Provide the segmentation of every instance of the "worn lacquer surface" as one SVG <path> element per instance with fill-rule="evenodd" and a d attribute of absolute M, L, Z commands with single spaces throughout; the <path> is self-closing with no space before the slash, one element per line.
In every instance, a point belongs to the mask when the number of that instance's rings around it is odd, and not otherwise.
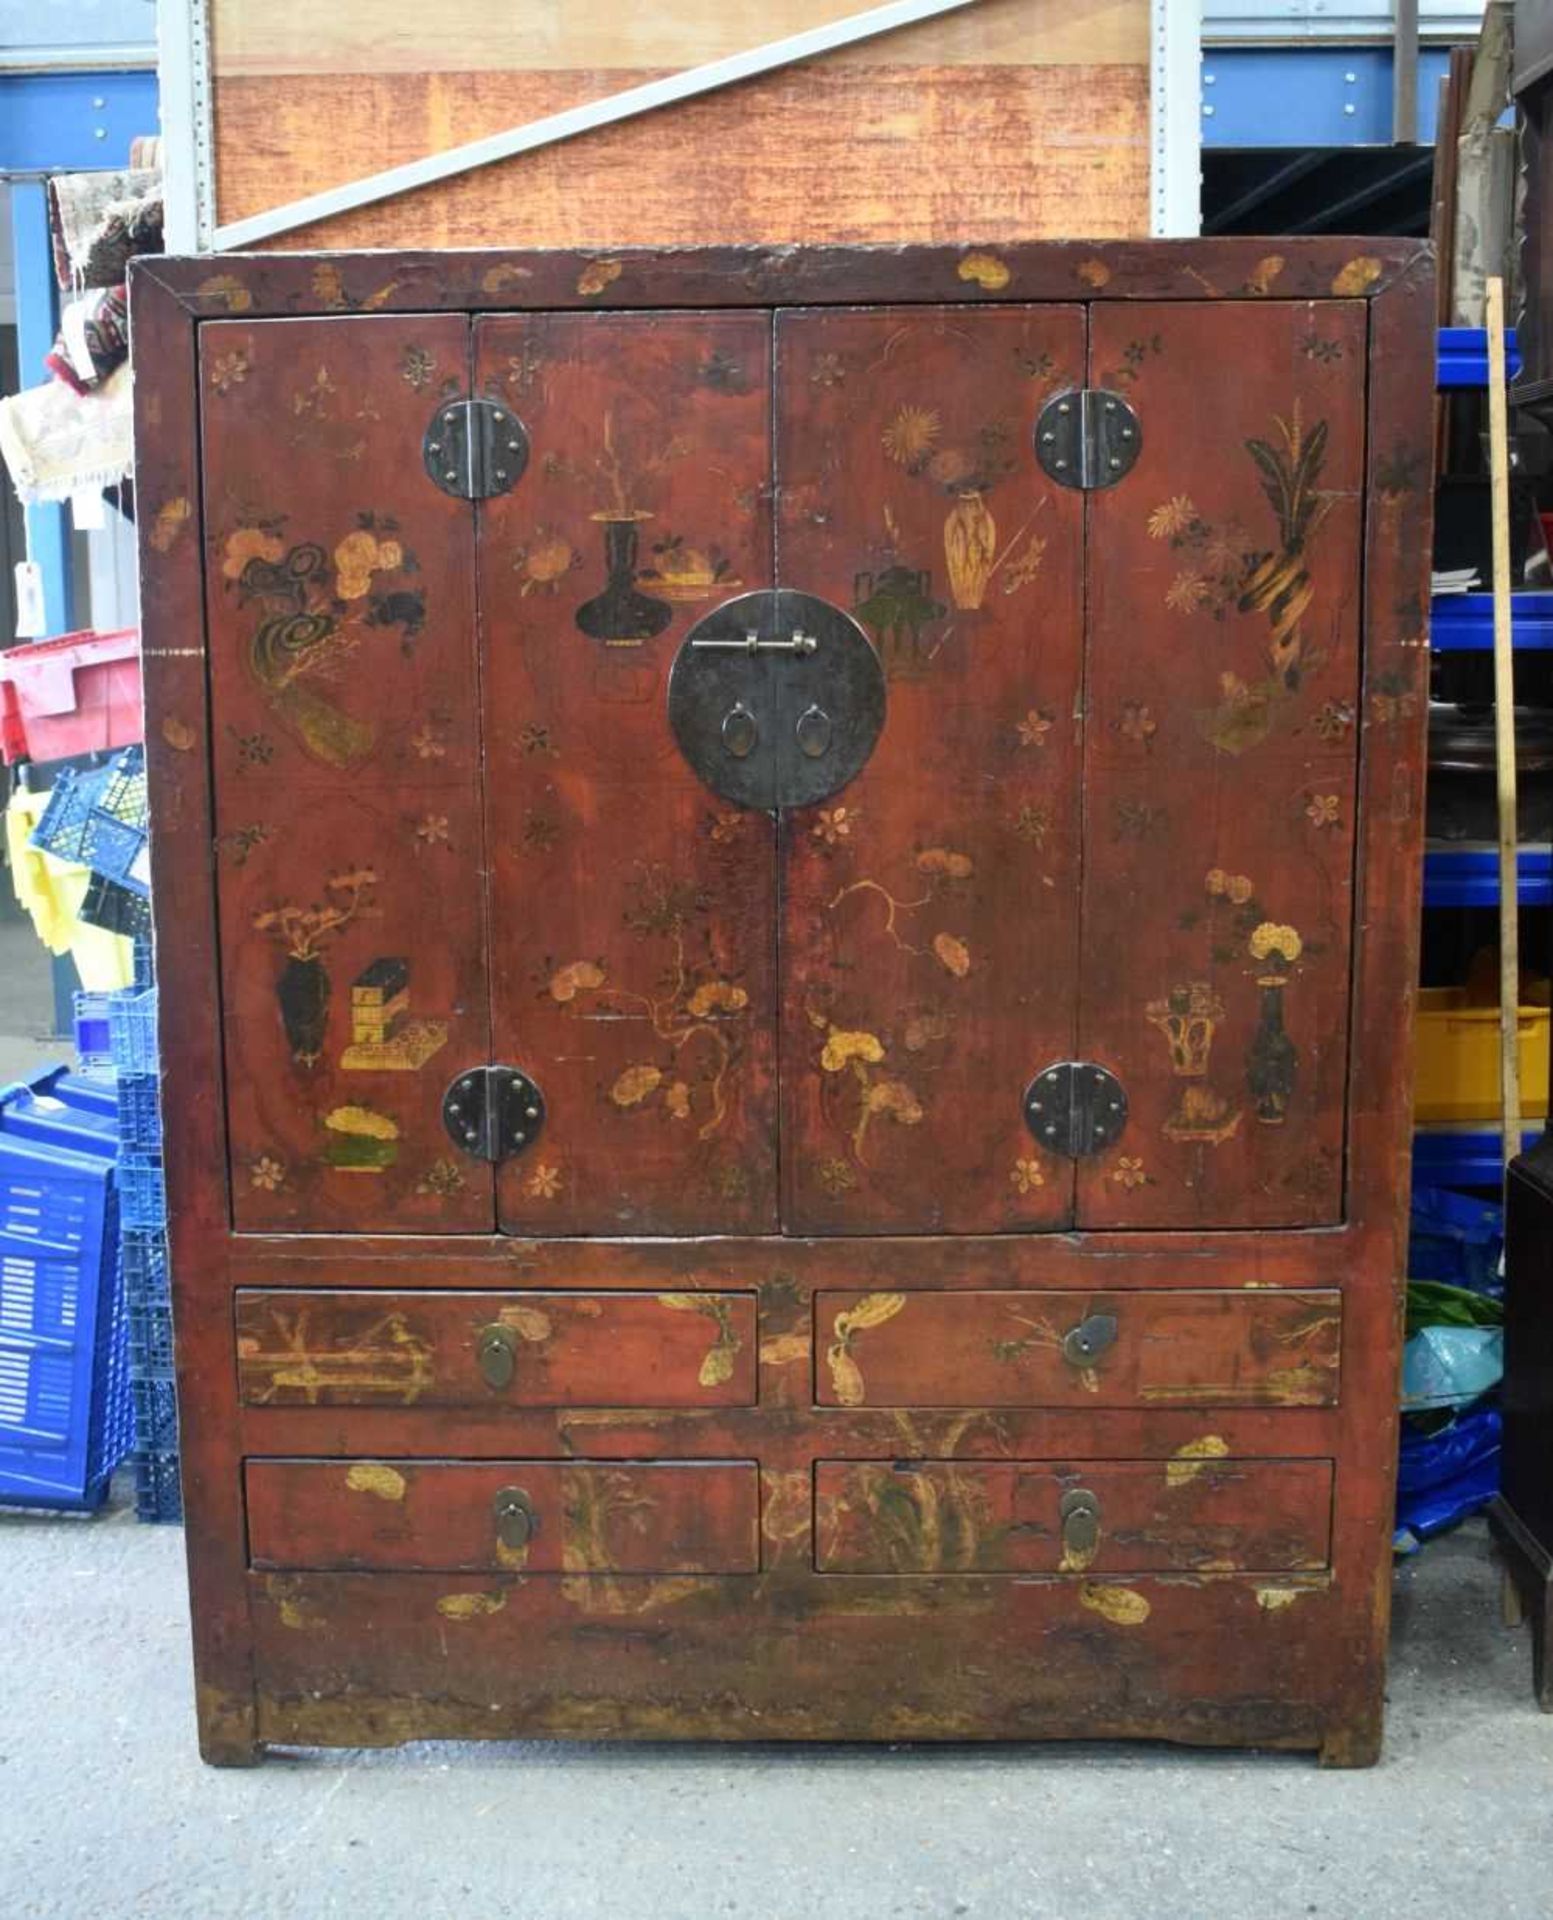
<path fill-rule="evenodd" d="M 847 608 L 870 635 L 887 675 L 888 710 L 880 742 L 862 773 L 834 798 L 783 817 L 783 1062 L 785 1222 L 797 1231 L 977 1231 L 1050 1227 L 1071 1216 L 1072 1163 L 1043 1152 L 1024 1125 L 1022 1095 L 1033 1073 L 1072 1052 L 1076 992 L 1083 498 L 1039 469 L 1033 431 L 1044 401 L 1080 381 L 1086 329 L 1080 308 L 950 309 L 782 313 L 776 326 L 780 581 Z"/>
<path fill-rule="evenodd" d="M 722 599 L 770 584 L 770 317 L 763 314 L 530 316 L 477 327 L 477 386 L 514 409 L 530 435 L 529 467 L 518 487 L 482 507 L 480 554 L 496 1053 L 529 1071 L 546 1092 L 545 1134 L 498 1177 L 502 1225 L 538 1233 L 760 1231 L 775 1226 L 774 831 L 768 815 L 733 809 L 704 786 L 679 754 L 664 713 L 669 669 L 690 625 Z"/>
<path fill-rule="evenodd" d="M 432 486 L 420 463 L 421 438 L 441 398 L 468 389 L 468 322 L 456 315 L 294 323 L 236 322 L 206 328 L 201 345 L 206 594 L 215 714 L 216 855 L 234 1217 L 240 1227 L 484 1229 L 493 1224 L 490 1170 L 454 1151 L 441 1122 L 442 1093 L 454 1074 L 490 1057 L 483 890 L 469 880 L 483 866 L 472 507 Z"/>

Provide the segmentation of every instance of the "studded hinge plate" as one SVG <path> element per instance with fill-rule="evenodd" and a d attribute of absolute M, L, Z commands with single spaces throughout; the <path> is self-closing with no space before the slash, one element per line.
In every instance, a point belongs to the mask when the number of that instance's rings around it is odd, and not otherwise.
<path fill-rule="evenodd" d="M 1109 1070 L 1093 1062 L 1055 1062 L 1034 1077 L 1024 1093 L 1024 1112 L 1027 1125 L 1039 1144 L 1053 1154 L 1074 1158 L 1090 1156 L 1111 1145 L 1123 1133 L 1128 1117 L 1127 1095 L 1121 1083 Z"/>
<path fill-rule="evenodd" d="M 1102 489 L 1114 485 L 1132 468 L 1142 447 L 1141 423 L 1131 404 L 1120 393 L 1103 389 L 1067 389 L 1055 395 L 1043 408 L 1034 427 L 1035 448 L 1040 467 L 1059 484 L 1082 489 Z"/>
<path fill-rule="evenodd" d="M 509 492 L 524 472 L 529 458 L 529 437 L 525 426 L 509 408 L 486 398 L 459 398 L 444 403 L 433 416 L 423 439 L 423 460 L 428 476 L 442 491 L 463 499 L 485 499 Z"/>
<path fill-rule="evenodd" d="M 544 1123 L 545 1105 L 539 1086 L 526 1074 L 517 1068 L 498 1065 L 472 1068 L 456 1076 L 445 1092 L 442 1111 L 446 1131 L 456 1146 L 473 1157 L 496 1163 L 515 1155 L 533 1143 Z"/>

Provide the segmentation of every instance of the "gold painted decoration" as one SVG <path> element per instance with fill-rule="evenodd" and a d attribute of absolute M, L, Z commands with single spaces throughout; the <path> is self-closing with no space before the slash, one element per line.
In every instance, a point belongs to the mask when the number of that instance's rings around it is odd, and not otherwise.
<path fill-rule="evenodd" d="M 844 1406 L 862 1406 L 866 1399 L 865 1383 L 854 1353 L 858 1336 L 866 1330 L 882 1325 L 906 1307 L 906 1295 L 897 1293 L 877 1293 L 866 1296 L 852 1308 L 838 1312 L 834 1320 L 832 1339 L 826 1351 L 826 1359 L 837 1401 Z"/>

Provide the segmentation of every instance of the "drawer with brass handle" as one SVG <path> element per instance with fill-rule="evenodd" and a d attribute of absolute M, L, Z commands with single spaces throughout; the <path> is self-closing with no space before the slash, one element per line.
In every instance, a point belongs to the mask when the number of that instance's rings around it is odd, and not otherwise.
<path fill-rule="evenodd" d="M 1322 1570 L 1329 1564 L 1333 1463 L 1327 1459 L 1271 1460 L 1196 1455 L 1158 1461 L 1025 1462 L 1021 1461 L 818 1462 L 815 1481 L 817 1569 L 827 1573 L 1054 1573 L 1127 1574 L 1224 1571 L 1283 1573 Z"/>
<path fill-rule="evenodd" d="M 960 1290 L 815 1294 L 816 1400 L 823 1405 L 854 1407 L 1149 1407 L 1327 1406 L 1337 1404 L 1342 1306 L 1340 1293 L 1275 1289 L 1207 1290 L 1171 1289 L 1089 1293 Z"/>
<path fill-rule="evenodd" d="M 720 1574 L 756 1572 L 758 1565 L 758 1467 L 751 1461 L 597 1462 L 256 1459 L 245 1464 L 250 1565 L 274 1571 L 516 1571 L 579 1574 Z"/>
<path fill-rule="evenodd" d="M 590 1406 L 664 1408 L 748 1406 L 756 1403 L 756 1312 L 753 1292 L 424 1292 L 240 1290 L 236 1297 L 237 1366 L 241 1401 L 251 1407 L 353 1406 L 462 1408 Z"/>

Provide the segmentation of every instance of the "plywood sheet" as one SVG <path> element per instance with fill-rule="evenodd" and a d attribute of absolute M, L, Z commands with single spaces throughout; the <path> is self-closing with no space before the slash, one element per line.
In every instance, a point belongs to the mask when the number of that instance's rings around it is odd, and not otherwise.
<path fill-rule="evenodd" d="M 984 4 L 282 236 L 280 247 L 890 242 L 1141 235 L 1148 226 L 1148 0 L 982 0 Z M 838 0 L 782 0 L 767 8 L 702 0 L 605 19 L 600 10 L 556 1 L 522 9 L 521 29 L 471 0 L 452 0 L 433 14 L 404 0 L 368 9 L 353 0 L 323 15 L 290 0 L 262 10 L 218 0 L 214 27 L 218 217 L 224 223 L 852 12 Z"/>

